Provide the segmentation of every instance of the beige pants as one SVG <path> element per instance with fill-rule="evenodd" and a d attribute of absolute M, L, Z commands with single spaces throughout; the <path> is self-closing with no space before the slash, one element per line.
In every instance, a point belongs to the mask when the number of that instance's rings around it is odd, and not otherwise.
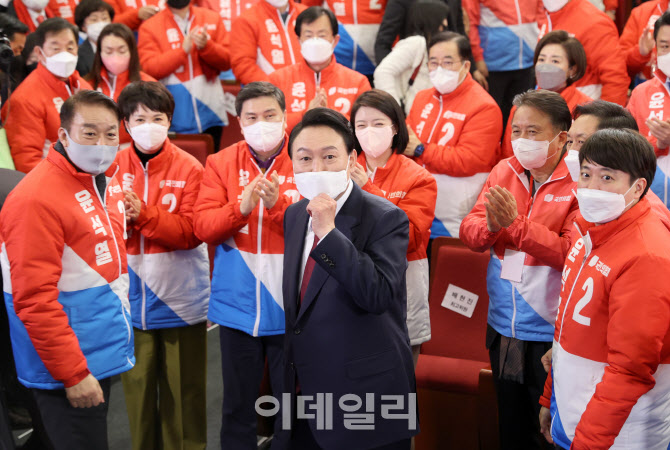
<path fill-rule="evenodd" d="M 132 444 L 133 450 L 174 449 L 189 450 L 206 448 L 207 431 L 206 406 L 206 388 L 207 336 L 206 322 L 196 325 L 174 328 L 147 330 L 134 329 L 136 366 L 121 376 L 123 384 L 127 411 L 129 419 Z"/>

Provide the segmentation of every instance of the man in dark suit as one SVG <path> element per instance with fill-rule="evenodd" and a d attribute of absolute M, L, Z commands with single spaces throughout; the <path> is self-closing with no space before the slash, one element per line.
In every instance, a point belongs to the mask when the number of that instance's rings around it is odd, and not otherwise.
<path fill-rule="evenodd" d="M 298 191 L 305 199 L 289 207 L 284 218 L 285 255 L 284 260 L 283 289 L 286 323 L 285 351 L 287 366 L 288 391 L 292 396 L 291 448 L 303 450 L 314 449 L 410 449 L 410 438 L 418 432 L 414 371 L 406 324 L 406 297 L 405 278 L 409 223 L 404 212 L 384 199 L 364 192 L 350 178 L 350 172 L 356 163 L 353 134 L 346 118 L 338 112 L 324 108 L 317 108 L 307 112 L 291 134 L 289 144 Z"/>

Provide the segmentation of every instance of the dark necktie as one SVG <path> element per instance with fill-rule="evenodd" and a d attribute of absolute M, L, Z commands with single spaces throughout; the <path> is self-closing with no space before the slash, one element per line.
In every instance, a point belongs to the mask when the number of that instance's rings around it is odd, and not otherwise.
<path fill-rule="evenodd" d="M 300 293 L 300 302 L 302 302 L 308 286 L 315 264 L 315 260 L 310 256 L 309 256 L 306 263 L 304 271 L 303 276 Z M 317 245 L 320 239 L 314 234 L 314 240 L 312 248 L 310 252 L 311 253 Z"/>

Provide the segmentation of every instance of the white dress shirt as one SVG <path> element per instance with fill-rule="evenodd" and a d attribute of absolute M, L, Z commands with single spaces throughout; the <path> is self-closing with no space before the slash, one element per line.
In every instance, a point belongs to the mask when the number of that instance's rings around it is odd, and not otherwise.
<path fill-rule="evenodd" d="M 298 286 L 301 287 L 305 268 L 307 261 L 312 250 L 315 235 L 312 226 L 312 219 L 310 216 L 308 223 L 304 244 L 303 254 L 301 263 L 300 278 L 300 282 Z M 353 188 L 353 181 L 350 179 L 344 192 L 337 201 L 336 212 L 336 217 L 341 208 L 348 198 Z M 320 239 L 319 243 L 324 240 L 329 233 L 327 233 Z"/>

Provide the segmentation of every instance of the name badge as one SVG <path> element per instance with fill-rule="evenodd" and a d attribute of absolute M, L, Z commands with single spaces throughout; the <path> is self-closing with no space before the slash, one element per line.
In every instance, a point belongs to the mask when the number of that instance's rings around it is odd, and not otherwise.
<path fill-rule="evenodd" d="M 501 278 L 517 283 L 521 282 L 526 253 L 510 249 L 505 249 L 504 260 L 502 261 Z"/>

